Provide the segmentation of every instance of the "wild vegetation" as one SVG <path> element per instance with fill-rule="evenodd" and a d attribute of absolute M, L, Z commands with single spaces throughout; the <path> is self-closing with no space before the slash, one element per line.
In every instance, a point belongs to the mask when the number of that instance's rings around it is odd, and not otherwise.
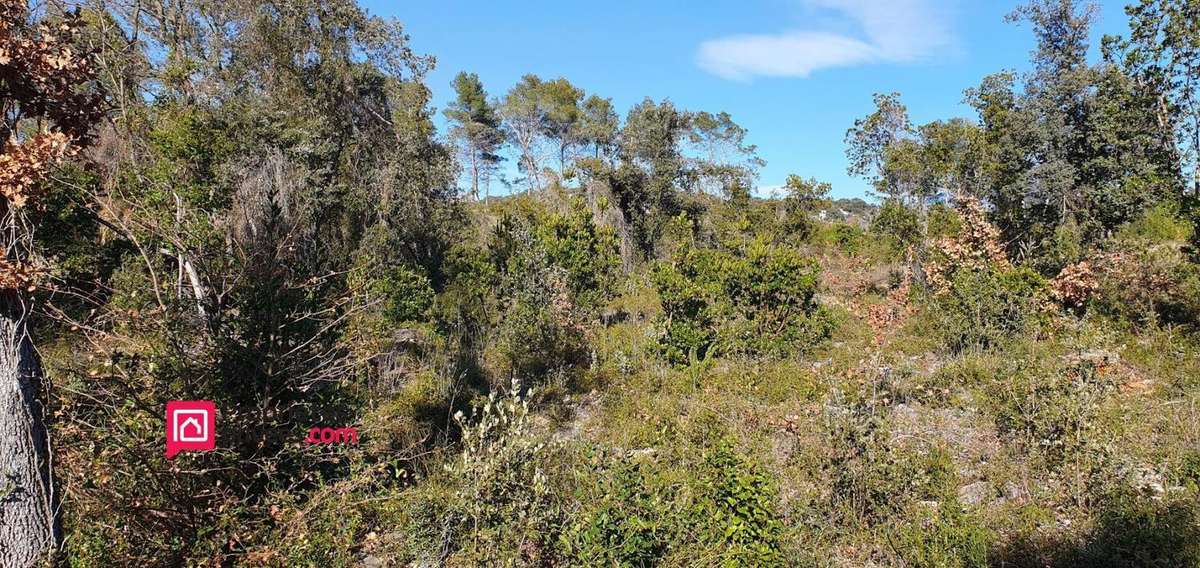
<path fill-rule="evenodd" d="M 3 106 L 0 359 L 0 564 L 74 566 L 1200 566 L 1200 264 L 1197 82 L 1200 78 L 1200 7 L 1192 0 L 1143 0 L 1129 7 L 1129 35 L 1103 38 L 1101 60 L 1087 60 L 1093 7 L 1073 0 L 1030 0 L 1012 13 L 1038 40 L 1029 74 L 998 73 L 965 93 L 977 116 L 912 125 L 899 93 L 875 95 L 876 111 L 848 126 L 849 171 L 871 182 L 879 203 L 829 199 L 830 185 L 793 174 L 778 197 L 753 195 L 760 158 L 733 116 L 647 99 L 625 111 L 563 79 L 528 75 L 496 97 L 471 73 L 458 74 L 441 132 L 425 78 L 435 60 L 413 51 L 399 23 L 372 16 L 351 0 L 87 0 L 68 7 L 0 0 L 0 100 Z M 213 400 L 219 410 L 217 450 L 163 459 L 164 405 L 170 400 Z M 358 444 L 305 445 L 310 427 L 356 427 Z"/>

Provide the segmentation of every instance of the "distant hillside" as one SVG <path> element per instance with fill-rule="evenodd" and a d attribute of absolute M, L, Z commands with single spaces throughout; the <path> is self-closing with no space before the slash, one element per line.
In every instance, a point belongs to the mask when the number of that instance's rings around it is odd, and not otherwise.
<path fill-rule="evenodd" d="M 822 220 L 826 221 L 867 222 L 875 213 L 879 207 L 860 198 L 844 198 L 831 200 L 828 205 L 817 209 L 817 216 Z"/>

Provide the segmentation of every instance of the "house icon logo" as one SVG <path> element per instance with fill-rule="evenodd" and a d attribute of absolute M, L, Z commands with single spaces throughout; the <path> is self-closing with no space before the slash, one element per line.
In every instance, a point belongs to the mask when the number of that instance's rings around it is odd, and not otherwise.
<path fill-rule="evenodd" d="M 211 401 L 168 401 L 166 409 L 166 456 L 169 460 L 182 451 L 208 451 L 215 448 L 215 404 Z"/>

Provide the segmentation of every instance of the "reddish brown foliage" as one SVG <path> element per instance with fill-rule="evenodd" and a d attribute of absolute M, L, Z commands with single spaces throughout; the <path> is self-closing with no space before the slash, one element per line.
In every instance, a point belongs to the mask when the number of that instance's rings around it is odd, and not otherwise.
<path fill-rule="evenodd" d="M 60 132 L 40 133 L 22 144 L 13 139 L 8 140 L 3 147 L 3 154 L 0 154 L 0 192 L 14 208 L 24 207 L 28 200 L 36 195 L 38 187 L 52 166 L 75 150 L 66 135 Z"/>
<path fill-rule="evenodd" d="M 0 127 L 0 138 L 4 139 L 3 153 L 0 157 L 0 192 L 14 208 L 24 207 L 48 171 L 61 160 L 89 142 L 89 129 L 101 116 L 101 94 L 95 89 L 80 88 L 94 82 L 95 77 L 90 54 L 76 52 L 72 46 L 79 20 L 76 14 L 53 26 L 42 24 L 32 27 L 24 25 L 27 4 L 22 0 L 0 0 L 0 99 L 3 103 L 3 123 Z M 25 119 L 38 119 L 42 127 L 39 133 L 24 140 L 18 138 L 17 125 Z"/>
<path fill-rule="evenodd" d="M 893 331 L 898 328 L 912 311 L 911 306 L 907 303 L 911 287 L 911 272 L 906 265 L 903 274 L 901 284 L 890 292 L 883 303 L 873 305 L 868 307 L 867 314 L 868 323 L 873 331 L 875 345 L 882 345 L 887 336 Z M 911 249 L 908 254 L 911 258 Z"/>
<path fill-rule="evenodd" d="M 1097 273 L 1090 261 L 1082 261 L 1082 262 L 1066 267 L 1050 283 L 1050 291 L 1054 298 L 1063 305 L 1070 307 L 1081 307 L 1092 297 L 1099 287 L 1099 282 Z"/>
<path fill-rule="evenodd" d="M 956 206 L 962 218 L 962 230 L 956 235 L 938 240 L 934 245 L 934 260 L 925 267 L 929 283 L 935 291 L 945 290 L 948 286 L 951 275 L 958 269 L 983 269 L 988 267 L 1003 269 L 1011 266 L 1000 243 L 998 229 L 988 221 L 981 204 L 976 200 L 964 197 L 957 201 Z"/>
<path fill-rule="evenodd" d="M 1185 262 L 1180 246 L 1176 244 L 1097 253 L 1092 258 L 1066 267 L 1050 282 L 1051 292 L 1057 301 L 1068 307 L 1082 307 L 1090 300 L 1100 295 L 1109 298 L 1110 303 L 1120 304 L 1131 310 L 1149 312 L 1163 299 L 1181 297 L 1187 294 L 1175 272 L 1176 268 Z"/>
<path fill-rule="evenodd" d="M 42 24 L 31 26 L 24 25 L 26 9 L 24 0 L 0 0 L 0 99 L 4 105 L 3 138 L 14 137 L 13 126 L 22 118 L 40 118 L 49 121 L 55 130 L 71 138 L 74 143 L 82 145 L 90 141 L 90 129 L 102 116 L 102 96 L 97 89 L 80 88 L 94 83 L 96 76 L 91 53 L 79 53 L 73 46 L 76 32 L 82 24 L 78 15 L 70 15 L 53 26 Z"/>
<path fill-rule="evenodd" d="M 23 0 L 0 0 L 0 145 L 0 194 L 4 197 L 3 210 L 11 214 L 36 201 L 38 189 L 52 168 L 90 142 L 90 126 L 100 119 L 102 94 L 95 88 L 95 74 L 90 53 L 80 53 L 73 47 L 80 20 L 78 12 L 68 15 L 55 24 L 27 25 L 27 3 Z M 7 255 L 0 263 L 0 289 L 22 289 L 31 286 L 37 270 L 26 263 L 16 244 L 30 235 L 17 232 L 16 240 L 2 243 Z"/>

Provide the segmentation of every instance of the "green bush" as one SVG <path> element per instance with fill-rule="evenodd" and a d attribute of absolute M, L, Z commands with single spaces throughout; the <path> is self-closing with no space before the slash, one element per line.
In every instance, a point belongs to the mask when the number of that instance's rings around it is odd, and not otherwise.
<path fill-rule="evenodd" d="M 1035 272 L 1027 268 L 1007 269 L 984 268 L 955 271 L 950 280 L 948 289 L 934 297 L 932 307 L 939 324 L 938 328 L 943 344 L 955 352 L 994 347 L 1008 339 L 1021 336 L 1036 329 L 1039 317 L 1039 306 L 1045 290 L 1045 281 Z"/>
<path fill-rule="evenodd" d="M 784 566 L 782 550 L 783 527 L 775 508 L 776 493 L 770 478 L 739 456 L 728 440 L 722 440 L 707 454 L 705 462 L 705 486 L 707 491 L 700 505 L 699 518 L 704 520 L 708 540 L 720 544 L 723 551 L 723 566 Z"/>
<path fill-rule="evenodd" d="M 594 454 L 592 465 L 586 470 L 585 485 L 577 497 L 584 508 L 573 515 L 572 522 L 559 539 L 562 552 L 572 565 L 605 566 L 647 566 L 657 564 L 675 539 L 679 527 L 677 509 L 667 488 L 652 487 L 646 465 L 623 456 L 611 463 Z"/>
<path fill-rule="evenodd" d="M 1172 324 L 1200 327 L 1200 264 L 1189 261 L 1183 249 L 1176 244 L 1165 243 L 1155 244 L 1144 241 L 1119 242 L 1117 253 L 1110 257 L 1099 278 L 1096 292 L 1090 305 L 1099 312 L 1131 322 L 1136 325 Z"/>
<path fill-rule="evenodd" d="M 1063 268 L 1084 259 L 1085 253 L 1084 243 L 1085 237 L 1083 229 L 1071 219 L 1054 229 L 1053 233 L 1043 241 L 1035 252 L 1031 265 L 1043 274 L 1050 275 L 1058 274 Z"/>
<path fill-rule="evenodd" d="M 815 179 L 805 179 L 793 174 L 788 176 L 785 185 L 787 195 L 782 202 L 782 218 L 781 227 L 784 232 L 801 240 L 807 240 L 815 230 L 816 223 L 812 217 L 817 208 L 828 201 L 828 194 L 832 188 L 829 183 L 820 182 Z"/>
<path fill-rule="evenodd" d="M 934 509 L 923 507 L 916 515 L 917 519 L 903 526 L 894 541 L 894 545 L 905 566 L 916 568 L 984 568 L 988 566 L 988 550 L 994 538 L 993 534 L 972 515 L 966 512 L 956 500 L 941 503 Z"/>
<path fill-rule="evenodd" d="M 444 334 L 456 336 L 465 341 L 469 341 L 482 334 L 482 330 L 490 326 L 500 300 L 497 293 L 501 283 L 499 270 L 487 250 L 459 244 L 448 251 L 445 267 L 446 285 L 437 297 L 432 312 Z"/>
<path fill-rule="evenodd" d="M 544 249 L 549 263 L 564 270 L 572 297 L 576 305 L 589 312 L 595 312 L 614 297 L 620 273 L 620 262 L 617 240 L 611 228 L 596 226 L 590 213 L 581 202 L 575 202 L 571 213 L 564 215 L 551 215 L 534 225 L 533 233 L 539 246 Z"/>
<path fill-rule="evenodd" d="M 819 269 L 813 261 L 803 258 L 795 249 L 769 245 L 760 240 L 750 244 L 744 255 L 711 249 L 684 247 L 671 263 L 658 263 L 653 270 L 652 279 L 664 310 L 657 321 L 660 348 L 670 362 L 683 364 L 726 353 L 766 354 L 780 356 L 803 351 L 829 335 L 832 326 L 830 317 L 815 303 Z"/>
<path fill-rule="evenodd" d="M 962 228 L 963 222 L 961 215 L 951 207 L 943 203 L 937 203 L 930 207 L 927 216 L 926 236 L 931 240 L 935 240 L 959 234 Z"/>
<path fill-rule="evenodd" d="M 596 227 L 579 204 L 571 216 L 552 215 L 544 218 L 534 214 L 521 217 L 509 216 L 502 219 L 492 233 L 489 248 L 495 268 L 497 285 L 492 292 L 496 298 L 498 316 L 490 329 L 484 359 L 496 384 L 503 384 L 514 377 L 543 387 L 550 382 L 566 383 L 588 358 L 585 321 L 614 296 L 619 267 L 615 241 L 609 233 Z"/>
<path fill-rule="evenodd" d="M 760 241 L 749 246 L 744 260 L 735 265 L 727 283 L 727 291 L 737 312 L 737 320 L 724 335 L 733 351 L 750 354 L 784 356 L 797 351 L 803 351 L 829 336 L 832 330 L 831 316 L 819 307 L 814 297 L 819 287 L 820 268 L 813 260 L 803 257 L 794 249 L 769 246 Z"/>
<path fill-rule="evenodd" d="M 1200 449 L 1193 448 L 1187 451 L 1179 460 L 1181 462 L 1177 465 L 1175 474 L 1180 485 L 1193 492 L 1200 493 Z"/>
<path fill-rule="evenodd" d="M 997 427 L 1001 434 L 1052 468 L 1079 457 L 1095 442 L 1101 407 L 1106 398 L 1115 392 L 1116 384 L 1110 373 L 1103 373 L 1091 361 L 1078 361 L 1047 369 L 1021 362 L 1002 372 L 1003 378 L 988 385 L 986 404 L 994 416 Z"/>
<path fill-rule="evenodd" d="M 837 223 L 832 226 L 832 232 L 830 236 L 831 242 L 845 253 L 851 255 L 855 255 L 863 250 L 867 237 L 866 233 L 859 227 L 845 223 Z"/>
<path fill-rule="evenodd" d="M 1176 207 L 1164 203 L 1147 210 L 1138 218 L 1120 227 L 1114 237 L 1119 241 L 1145 241 L 1157 243 L 1177 242 L 1181 243 L 1189 241 L 1193 237 L 1194 231 L 1193 224 L 1183 217 Z"/>
<path fill-rule="evenodd" d="M 870 232 L 885 239 L 894 251 L 904 251 L 907 247 L 919 244 L 922 238 L 921 221 L 918 213 L 897 200 L 889 198 L 872 219 L 870 227 Z"/>
<path fill-rule="evenodd" d="M 434 293 L 428 278 L 408 267 L 400 266 L 387 271 L 382 277 L 372 281 L 370 286 L 373 294 L 377 295 L 381 303 L 382 314 L 390 323 L 400 323 L 425 320 L 433 301 Z"/>
<path fill-rule="evenodd" d="M 680 364 L 706 358 L 717 337 L 717 328 L 730 310 L 729 298 L 725 291 L 724 279 L 732 269 L 733 256 L 711 250 L 688 246 L 681 249 L 671 263 L 658 263 L 653 268 L 651 279 L 662 305 L 662 314 L 658 317 L 659 345 L 668 360 Z"/>
<path fill-rule="evenodd" d="M 583 328 L 564 307 L 562 284 L 555 288 L 555 279 L 543 282 L 531 283 L 512 300 L 503 315 L 484 354 L 485 360 L 492 371 L 495 384 L 502 384 L 514 378 L 542 386 L 552 383 L 563 385 L 571 379 L 572 372 L 587 362 L 589 353 Z"/>
<path fill-rule="evenodd" d="M 497 272 L 501 277 L 502 294 L 511 297 L 531 278 L 540 278 L 540 273 L 550 270 L 561 271 L 573 307 L 591 315 L 615 296 L 620 274 L 620 260 L 617 240 L 611 228 L 596 225 L 591 214 L 580 200 L 574 200 L 567 214 L 549 213 L 533 208 L 503 216 L 489 235 L 488 248 Z"/>

